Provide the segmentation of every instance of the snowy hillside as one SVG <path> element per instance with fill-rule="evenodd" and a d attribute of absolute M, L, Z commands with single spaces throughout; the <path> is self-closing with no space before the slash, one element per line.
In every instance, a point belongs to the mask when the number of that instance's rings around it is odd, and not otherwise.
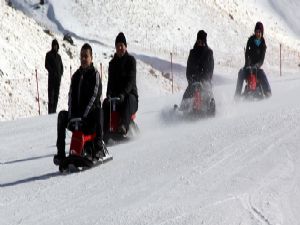
<path fill-rule="evenodd" d="M 37 68 L 39 83 L 42 112 L 43 114 L 47 112 L 47 79 L 46 72 L 44 68 L 45 58 L 45 53 L 50 50 L 53 37 L 45 33 L 42 28 L 34 20 L 27 17 L 23 14 L 5 5 L 2 0 L 0 11 L 1 20 L 0 25 L 1 32 L 0 37 L 0 68 L 2 72 L 0 76 L 0 91 L 1 97 L 0 120 L 14 119 L 26 116 L 38 115 L 37 104 L 35 100 L 37 94 L 35 72 Z M 74 69 L 77 62 L 78 50 L 62 40 L 62 36 L 58 34 L 54 34 L 60 43 L 60 52 L 65 63 L 64 70 L 66 71 L 63 78 L 61 92 L 63 96 L 67 95 L 70 77 L 69 72 L 70 64 Z M 70 59 L 66 52 L 68 49 L 73 55 L 73 59 Z"/>
<path fill-rule="evenodd" d="M 235 80 L 239 69 L 243 64 L 243 49 L 256 21 L 261 20 L 265 26 L 265 36 L 268 48 L 264 68 L 269 76 L 279 76 L 279 43 L 283 44 L 283 73 L 299 74 L 300 52 L 299 34 L 297 30 L 297 16 L 287 16 L 300 9 L 298 1 L 290 0 L 288 4 L 282 5 L 281 1 L 251 1 L 198 1 L 194 0 L 158 1 L 153 0 L 143 1 L 92 1 L 49 0 L 41 7 L 38 0 L 11 0 L 13 6 L 38 22 L 32 20 L 6 6 L 5 1 L 1 0 L 1 21 L 0 48 L 0 67 L 2 76 L 0 89 L 3 103 L 0 109 L 0 120 L 7 120 L 37 115 L 36 88 L 34 73 L 36 67 L 39 73 L 42 114 L 47 114 L 47 74 L 44 68 L 44 55 L 49 49 L 52 37 L 42 31 L 49 28 L 62 45 L 60 51 L 62 55 L 65 69 L 58 109 L 65 108 L 69 83 L 70 65 L 73 73 L 78 66 L 78 53 L 81 45 L 85 40 L 91 43 L 95 51 L 94 61 L 98 69 L 103 62 L 104 75 L 106 75 L 108 62 L 113 51 L 115 35 L 120 31 L 124 31 L 129 42 L 129 50 L 138 60 L 138 69 L 140 76 L 140 89 L 144 89 L 148 96 L 170 92 L 171 83 L 161 75 L 170 73 L 170 51 L 174 53 L 175 83 L 182 89 L 185 85 L 185 70 L 187 55 L 195 40 L 196 33 L 200 29 L 205 29 L 208 33 L 208 43 L 214 51 L 216 65 L 215 71 L 217 82 L 222 79 L 217 74 L 226 74 L 226 79 Z M 63 33 L 71 33 L 77 46 L 71 46 L 66 42 L 61 41 Z M 72 59 L 67 55 L 68 50 L 74 54 Z M 23 106 L 23 110 L 19 110 L 19 105 Z M 106 83 L 104 78 L 104 88 Z"/>
<path fill-rule="evenodd" d="M 79 57 L 80 46 L 87 40 L 75 40 L 75 46 L 70 45 L 69 43 L 63 40 L 63 35 L 58 31 L 54 30 L 50 30 L 51 36 L 45 32 L 49 28 L 40 26 L 40 22 L 36 22 L 22 13 L 9 7 L 1 0 L 0 15 L 1 19 L 0 26 L 0 92 L 1 98 L 0 117 L 0 121 L 20 118 L 34 116 L 38 115 L 37 90 L 36 83 L 35 70 L 37 69 L 38 76 L 41 111 L 42 116 L 47 114 L 47 104 L 48 100 L 47 93 L 47 72 L 44 67 L 46 52 L 50 50 L 53 38 L 59 39 L 60 47 L 60 52 L 64 66 L 64 73 L 61 84 L 60 97 L 58 104 L 58 110 L 65 109 L 67 105 L 68 93 L 70 82 L 70 75 L 80 66 Z M 171 92 L 171 87 L 170 81 L 164 78 L 161 72 L 156 70 L 149 65 L 139 61 L 137 66 L 139 78 L 139 87 L 143 89 L 146 95 L 156 96 Z M 106 91 L 107 69 L 108 63 L 113 53 L 113 47 L 104 47 L 91 43 L 95 51 L 94 58 L 95 65 L 100 71 L 100 63 L 103 63 L 103 95 Z M 29 7 L 33 8 L 39 4 L 34 4 Z M 175 90 L 180 89 L 175 84 Z"/>
<path fill-rule="evenodd" d="M 7 6 L 4 0 L 0 0 L 0 121 L 0 225 L 54 225 L 150 225 L 300 225 L 300 123 L 299 30 L 298 12 L 300 8 L 298 1 L 260 0 L 221 0 L 209 1 L 203 0 L 143 1 L 117 0 L 113 1 L 101 0 L 48 0 L 44 6 L 37 8 L 39 0 L 12 0 L 15 7 L 23 11 L 26 15 Z M 107 65 L 113 52 L 114 38 L 119 31 L 124 31 L 127 37 L 129 50 L 138 60 L 138 84 L 140 99 L 137 123 L 142 133 L 129 142 L 108 148 L 115 160 L 84 172 L 65 176 L 60 174 L 51 159 L 55 153 L 57 114 L 47 116 L 47 75 L 44 69 L 44 57 L 49 48 L 53 37 L 43 32 L 46 27 L 50 29 L 61 45 L 60 51 L 65 67 L 58 109 L 66 108 L 71 65 L 73 71 L 79 66 L 79 49 L 84 41 L 91 42 L 95 51 L 94 60 L 98 69 L 102 61 L 104 68 L 104 87 L 106 87 Z M 185 65 L 188 51 L 194 43 L 198 29 L 208 30 L 208 41 L 215 54 L 214 91 L 217 109 L 215 118 L 192 121 L 173 120 L 168 113 L 174 103 L 179 103 L 183 94 L 179 91 L 185 84 Z M 257 20 L 264 22 L 268 48 L 264 66 L 272 88 L 273 96 L 267 100 L 255 102 L 233 102 L 233 96 L 238 69 L 243 65 L 243 48 Z M 171 83 L 161 75 L 170 71 L 169 57 L 170 50 L 174 51 L 174 69 L 176 77 L 176 94 L 170 95 Z M 43 116 L 37 116 L 35 69 L 38 69 Z M 278 65 L 278 44 L 283 42 L 284 52 L 283 76 L 279 78 Z M 74 35 L 75 47 L 62 40 L 66 30 Z M 69 144 L 71 134 L 67 132 L 67 140 Z M 72 51 L 73 59 L 66 53 Z"/>
<path fill-rule="evenodd" d="M 130 43 L 143 51 L 148 50 L 157 54 L 163 54 L 168 56 L 170 51 L 174 51 L 177 55 L 186 59 L 189 48 L 194 44 L 196 32 L 200 29 L 205 29 L 208 33 L 208 41 L 215 53 L 218 64 L 236 67 L 242 64 L 237 56 L 241 55 L 246 41 L 253 31 L 256 21 L 262 21 L 265 25 L 265 35 L 268 46 L 268 56 L 265 63 L 271 66 L 278 65 L 279 43 L 283 43 L 284 47 L 300 52 L 300 46 L 297 22 L 297 17 L 291 17 L 291 20 L 286 19 L 286 15 L 279 12 L 297 12 L 300 4 L 295 0 L 290 0 L 288 4 L 283 4 L 276 0 L 270 1 L 266 0 L 260 1 L 253 0 L 231 1 L 218 1 L 192 0 L 186 1 L 178 0 L 172 1 L 168 0 L 160 1 L 155 0 L 141 1 L 117 0 L 112 3 L 104 0 L 87 2 L 82 0 L 76 1 L 64 0 L 66 1 L 51 0 L 41 9 L 45 11 L 32 10 L 33 1 L 14 1 L 21 5 L 23 10 L 35 15 L 37 19 L 41 18 L 40 14 L 47 12 L 47 18 L 53 21 L 57 30 L 64 32 L 68 31 L 74 33 L 75 36 L 111 46 L 116 35 L 121 29 L 129 37 Z M 288 59 L 289 66 L 293 65 Z"/>

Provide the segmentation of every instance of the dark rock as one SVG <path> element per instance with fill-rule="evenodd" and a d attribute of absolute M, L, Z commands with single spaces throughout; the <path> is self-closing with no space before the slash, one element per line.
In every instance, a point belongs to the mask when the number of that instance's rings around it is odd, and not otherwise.
<path fill-rule="evenodd" d="M 68 33 L 64 35 L 63 40 L 67 41 L 68 42 L 72 45 L 74 45 L 74 42 L 71 36 L 72 35 Z"/>

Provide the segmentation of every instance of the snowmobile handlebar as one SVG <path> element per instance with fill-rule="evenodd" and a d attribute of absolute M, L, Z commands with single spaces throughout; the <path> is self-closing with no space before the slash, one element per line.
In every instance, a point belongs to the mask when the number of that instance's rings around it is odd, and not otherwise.
<path fill-rule="evenodd" d="M 250 68 L 254 69 L 257 69 L 257 66 L 255 65 L 251 66 L 246 66 L 246 69 L 252 69 Z"/>
<path fill-rule="evenodd" d="M 70 123 L 81 122 L 82 120 L 82 118 L 78 117 L 80 118 L 74 118 L 70 119 Z"/>
<path fill-rule="evenodd" d="M 82 125 L 82 118 L 74 118 L 70 119 L 70 120 L 68 124 L 68 128 L 71 130 L 75 130 L 77 131 L 81 129 Z"/>
<path fill-rule="evenodd" d="M 251 66 L 246 66 L 245 68 L 248 70 L 257 70 L 259 68 L 255 65 Z"/>
<path fill-rule="evenodd" d="M 122 100 L 118 97 L 111 97 L 107 99 L 111 102 L 116 102 Z"/>
<path fill-rule="evenodd" d="M 245 67 L 245 68 L 247 72 L 252 74 L 252 73 L 256 74 L 258 69 L 257 66 L 253 65 L 255 66 L 249 66 Z"/>
<path fill-rule="evenodd" d="M 202 82 L 200 81 L 195 81 L 197 82 L 193 82 L 192 85 L 193 86 L 201 86 L 202 84 Z"/>

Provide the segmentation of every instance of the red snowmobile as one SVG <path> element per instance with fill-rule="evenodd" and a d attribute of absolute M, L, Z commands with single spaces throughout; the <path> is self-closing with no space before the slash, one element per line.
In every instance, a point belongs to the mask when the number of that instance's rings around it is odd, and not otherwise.
<path fill-rule="evenodd" d="M 106 156 L 103 158 L 99 158 L 95 152 L 94 146 L 93 142 L 96 136 L 95 132 L 88 134 L 83 133 L 82 128 L 82 122 L 81 118 L 74 118 L 70 120 L 69 125 L 73 127 L 72 137 L 71 140 L 69 154 L 62 162 L 59 166 L 59 170 L 62 172 L 67 171 L 71 172 L 75 172 L 87 169 L 113 159 L 113 157 L 109 155 L 108 151 L 105 146 L 104 152 Z"/>
<path fill-rule="evenodd" d="M 249 66 L 247 67 L 246 68 L 247 75 L 246 78 L 246 83 L 243 94 L 242 95 L 245 99 L 252 100 L 257 100 L 265 98 L 261 83 L 257 76 L 257 67 L 253 66 Z"/>
<path fill-rule="evenodd" d="M 216 111 L 216 107 L 215 102 L 211 88 L 211 84 L 206 83 L 202 82 L 193 82 L 192 87 L 193 93 L 192 98 L 183 99 L 179 108 L 178 105 L 174 105 L 174 109 L 183 112 L 184 115 L 187 115 L 193 117 L 199 117 L 214 116 Z"/>
<path fill-rule="evenodd" d="M 136 114 L 132 114 L 131 116 L 131 120 L 129 125 L 129 129 L 126 134 L 121 133 L 118 129 L 120 122 L 120 114 L 117 109 L 117 105 L 120 100 L 121 99 L 117 97 L 113 97 L 108 99 L 110 106 L 109 131 L 104 135 L 104 142 L 109 144 L 112 142 L 118 142 L 130 139 L 130 138 L 139 134 L 139 129 L 136 123 L 135 122 Z"/>

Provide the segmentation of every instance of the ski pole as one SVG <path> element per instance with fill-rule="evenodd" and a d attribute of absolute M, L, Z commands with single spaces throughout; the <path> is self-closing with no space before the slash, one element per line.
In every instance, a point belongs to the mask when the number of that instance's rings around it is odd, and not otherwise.
<path fill-rule="evenodd" d="M 41 114 L 40 111 L 40 104 L 39 95 L 38 80 L 37 73 L 37 69 L 35 69 L 36 80 L 37 88 L 37 99 L 36 99 L 38 102 L 38 110 L 39 116 Z"/>

